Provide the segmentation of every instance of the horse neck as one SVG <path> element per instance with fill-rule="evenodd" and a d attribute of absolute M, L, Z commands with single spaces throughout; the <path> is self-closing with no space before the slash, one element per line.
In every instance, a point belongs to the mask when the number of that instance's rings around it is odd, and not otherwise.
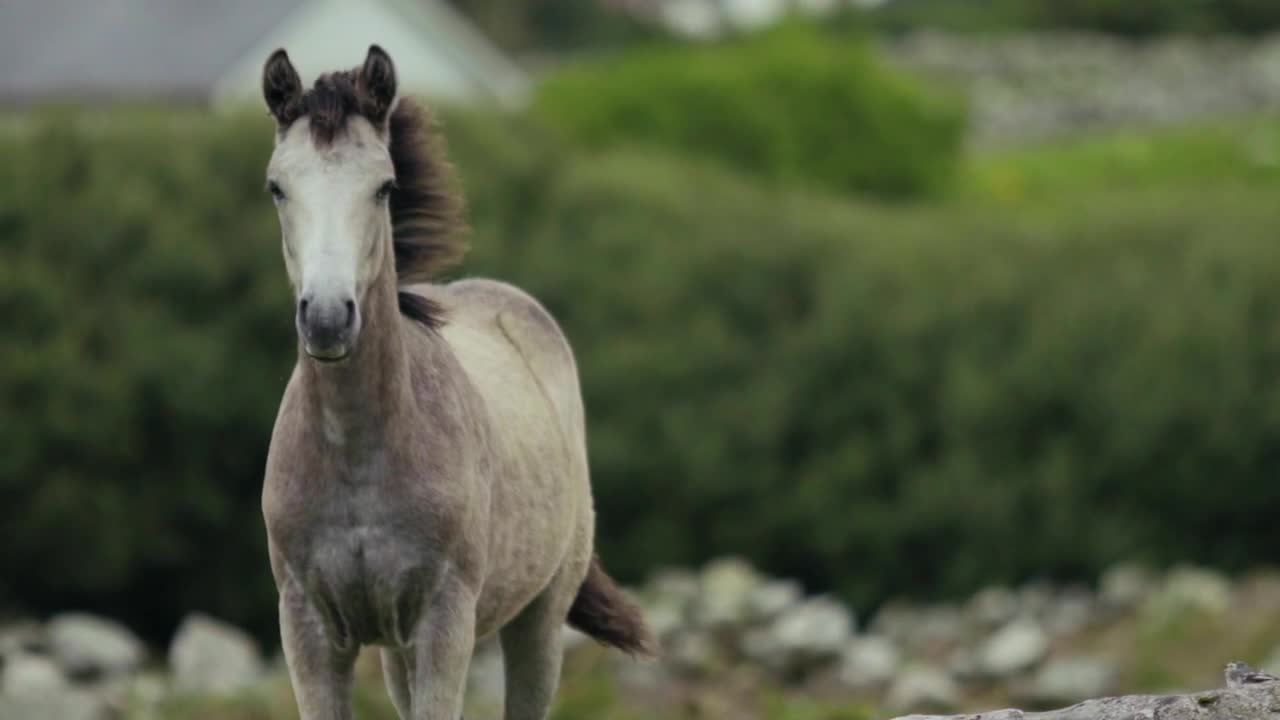
<path fill-rule="evenodd" d="M 359 447 L 386 441 L 389 436 L 387 431 L 412 405 L 410 371 L 398 302 L 398 289 L 393 261 L 390 257 L 369 289 L 362 305 L 362 329 L 355 347 L 347 360 L 332 364 L 313 360 L 299 347 L 299 360 L 305 382 L 317 413 L 316 420 L 323 424 L 324 435 L 331 443 Z"/>

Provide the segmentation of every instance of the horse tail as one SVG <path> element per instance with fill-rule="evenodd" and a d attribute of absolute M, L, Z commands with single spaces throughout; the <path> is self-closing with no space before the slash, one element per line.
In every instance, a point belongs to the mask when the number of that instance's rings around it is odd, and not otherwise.
<path fill-rule="evenodd" d="M 624 594 L 612 578 L 608 577 L 597 555 L 592 558 L 587 575 L 569 611 L 567 623 L 599 642 L 616 648 L 634 656 L 654 656 L 657 652 L 656 643 L 645 623 L 640 608 Z"/>

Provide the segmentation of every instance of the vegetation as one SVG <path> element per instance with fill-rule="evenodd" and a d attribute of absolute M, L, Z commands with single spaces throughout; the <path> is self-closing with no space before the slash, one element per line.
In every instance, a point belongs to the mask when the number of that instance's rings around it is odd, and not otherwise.
<path fill-rule="evenodd" d="M 1280 28 L 1280 6 L 1269 0 L 895 0 L 865 14 L 871 25 L 885 30 L 898 31 L 921 28 L 991 32 L 1018 30 L 1088 30 L 1138 37 L 1175 33 L 1217 33 L 1260 34 Z"/>
<path fill-rule="evenodd" d="M 1255 122 L 1214 131 L 1131 136 L 974 159 L 945 199 L 906 207 L 842 200 L 737 178 L 714 166 L 636 150 L 581 154 L 523 123 L 454 115 L 448 129 L 473 204 L 475 252 L 465 272 L 500 276 L 530 288 L 560 317 L 578 351 L 589 413 L 602 552 L 625 578 L 727 552 L 746 553 L 769 571 L 802 577 L 812 589 L 835 588 L 865 608 L 891 594 L 944 595 L 1036 574 L 1086 578 L 1117 557 L 1204 561 L 1235 569 L 1266 559 L 1278 530 L 1254 509 L 1280 500 L 1269 476 L 1280 419 L 1273 374 L 1280 356 L 1280 254 L 1274 144 L 1280 125 Z M 274 599 L 266 570 L 257 502 L 268 431 L 293 355 L 289 302 L 270 205 L 258 195 L 270 133 L 263 120 L 132 114 L 93 121 L 54 115 L 0 139 L 0 164 L 15 175 L 0 186 L 0 336 L 3 385 L 0 523 L 7 529 L 0 573 L 24 582 L 6 585 L 0 603 L 38 608 L 78 605 L 109 612 L 159 634 L 187 609 L 199 607 L 272 636 Z"/>
<path fill-rule="evenodd" d="M 538 115 L 588 149 L 651 146 L 711 160 L 774 181 L 820 185 L 839 192 L 858 191 L 896 197 L 921 195 L 936 191 L 947 184 L 963 138 L 963 115 L 959 102 L 879 64 L 864 43 L 797 24 L 713 47 L 654 47 L 560 72 L 541 87 L 537 107 Z"/>

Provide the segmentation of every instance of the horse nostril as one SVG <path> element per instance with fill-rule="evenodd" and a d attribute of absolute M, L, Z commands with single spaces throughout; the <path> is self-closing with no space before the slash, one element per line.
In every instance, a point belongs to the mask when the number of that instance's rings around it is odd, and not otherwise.
<path fill-rule="evenodd" d="M 298 310 L 299 316 L 305 318 L 306 312 L 310 301 L 306 298 L 304 298 L 299 301 Z"/>
<path fill-rule="evenodd" d="M 345 307 L 347 312 L 346 319 L 346 327 L 349 328 L 354 324 L 356 313 L 356 308 L 353 300 L 349 299 L 345 301 Z"/>

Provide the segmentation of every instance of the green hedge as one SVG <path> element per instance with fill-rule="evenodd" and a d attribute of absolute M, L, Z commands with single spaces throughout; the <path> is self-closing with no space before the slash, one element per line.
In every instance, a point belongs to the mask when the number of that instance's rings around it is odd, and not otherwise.
<path fill-rule="evenodd" d="M 880 66 L 860 39 L 828 35 L 802 25 L 788 25 L 778 30 L 712 47 L 664 47 L 635 50 L 615 58 L 557 72 L 541 86 L 536 103 L 538 114 L 568 136 L 592 149 L 645 144 L 709 159 L 773 180 L 821 185 L 841 192 L 855 191 L 890 196 L 911 196 L 933 193 L 949 181 L 963 140 L 964 120 L 959 102 L 911 78 Z"/>
<path fill-rule="evenodd" d="M 857 16 L 876 28 L 897 32 L 922 28 L 963 31 L 1086 30 L 1133 37 L 1143 37 L 1174 33 L 1221 33 L 1255 35 L 1280 29 L 1280 5 L 1271 0 L 981 0 L 896 0 Z"/>
<path fill-rule="evenodd" d="M 0 605 L 17 601 L 39 608 L 83 604 L 163 627 L 181 607 L 206 607 L 236 619 L 255 619 L 264 628 L 264 599 L 272 587 L 262 565 L 263 526 L 255 511 L 271 419 L 290 367 L 289 291 L 281 281 L 275 221 L 261 196 L 264 159 L 270 148 L 270 128 L 263 120 L 215 124 L 191 115 L 173 118 L 137 113 L 78 124 L 69 116 L 55 117 L 0 138 L 0 166 L 13 175 L 0 185 L 0 376 L 4 400 L 0 407 L 0 487 L 9 501 L 0 503 L 6 550 L 0 554 Z"/>
<path fill-rule="evenodd" d="M 661 562 L 694 563 L 723 552 L 743 552 L 776 573 L 801 576 L 813 588 L 836 588 L 866 608 L 892 594 L 958 595 L 985 583 L 1040 576 L 1086 580 L 1117 559 L 1135 557 L 1161 563 L 1192 559 L 1233 568 L 1264 560 L 1280 532 L 1258 508 L 1280 504 L 1280 490 L 1267 481 L 1280 431 L 1280 396 L 1269 378 L 1280 357 L 1280 255 L 1271 235 L 1280 218 L 1272 187 L 1172 188 L 1102 196 L 1077 195 L 1027 211 L 985 205 L 881 210 L 769 193 L 720 175 L 637 154 L 607 157 L 570 168 L 546 202 L 546 223 L 522 235 L 521 253 L 481 263 L 532 288 L 558 311 L 579 348 L 591 421 L 591 447 L 604 550 L 610 564 L 632 579 Z"/>
<path fill-rule="evenodd" d="M 892 594 L 955 595 L 985 583 L 1035 577 L 1087 578 L 1115 559 L 1197 560 L 1234 569 L 1269 560 L 1280 533 L 1271 516 L 1280 494 L 1272 479 L 1280 434 L 1280 251 L 1275 188 L 1239 182 L 1073 194 L 1028 208 L 981 201 L 885 208 L 795 194 L 645 151 L 579 155 L 520 124 L 456 115 L 449 136 L 474 208 L 474 255 L 464 272 L 499 276 L 530 288 L 561 319 L 578 353 L 586 400 L 601 549 L 609 565 L 630 581 L 661 565 L 736 552 L 818 589 L 835 588 L 866 608 Z M 269 428 L 294 355 L 291 314 L 273 214 L 260 189 L 270 133 L 264 120 L 134 115 L 87 121 L 54 118 L 0 138 L 0 166 L 13 175 L 0 186 L 0 431 L 0 526 L 5 529 L 0 607 L 90 607 L 161 634 L 187 609 L 204 609 L 273 636 L 274 610 L 257 501 Z"/>

